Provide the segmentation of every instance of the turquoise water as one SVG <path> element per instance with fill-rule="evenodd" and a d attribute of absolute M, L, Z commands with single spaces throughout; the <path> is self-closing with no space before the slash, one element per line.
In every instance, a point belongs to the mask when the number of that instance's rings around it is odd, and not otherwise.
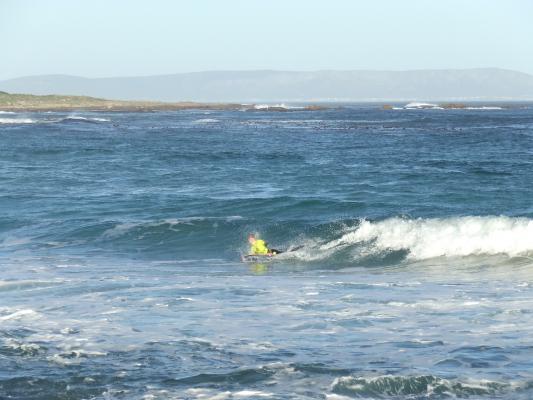
<path fill-rule="evenodd" d="M 280 112 L 198 111 L 141 113 L 0 113 L 0 399 L 317 399 L 374 398 L 397 399 L 441 398 L 526 399 L 533 397 L 533 187 L 533 110 L 529 104 L 502 109 L 402 109 L 385 111 L 374 105 L 353 105 L 328 110 Z M 266 264 L 241 264 L 248 232 L 257 232 L 275 248 L 299 248 Z"/>

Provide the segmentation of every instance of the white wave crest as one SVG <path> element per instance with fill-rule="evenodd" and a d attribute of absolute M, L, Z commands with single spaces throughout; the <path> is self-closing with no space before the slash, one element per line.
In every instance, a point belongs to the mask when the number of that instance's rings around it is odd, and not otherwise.
<path fill-rule="evenodd" d="M 103 118 L 99 117 L 86 117 L 74 115 L 69 116 L 57 119 L 47 118 L 42 119 L 22 118 L 10 117 L 4 118 L 0 118 L 0 124 L 23 124 L 46 123 L 58 123 L 66 121 L 87 122 L 110 122 L 110 119 Z"/>
<path fill-rule="evenodd" d="M 471 106 L 473 107 L 465 107 L 465 109 L 470 110 L 503 110 L 503 108 L 502 107 L 494 106 L 483 106 L 477 107 Z"/>
<path fill-rule="evenodd" d="M 23 318 L 30 318 L 32 319 L 38 317 L 39 315 L 38 313 L 31 309 L 23 309 L 8 314 L 6 315 L 1 315 L 0 318 L 0 322 L 4 322 L 10 320 L 17 320 Z"/>
<path fill-rule="evenodd" d="M 208 118 L 202 118 L 204 119 L 199 119 L 194 121 L 195 124 L 203 124 L 216 123 L 220 121 L 218 119 Z"/>
<path fill-rule="evenodd" d="M 411 102 L 404 106 L 405 109 L 440 109 L 443 107 L 441 107 L 436 104 L 419 102 Z"/>
<path fill-rule="evenodd" d="M 253 106 L 254 109 L 259 110 L 280 109 L 293 110 L 302 109 L 305 107 L 297 106 L 289 106 L 283 103 L 279 103 L 281 104 L 257 104 Z"/>
<path fill-rule="evenodd" d="M 326 251 L 341 247 L 358 244 L 368 244 L 370 253 L 377 253 L 403 250 L 408 251 L 408 259 L 425 259 L 445 256 L 450 257 L 457 257 L 475 255 L 492 255 L 503 254 L 513 257 L 527 254 L 533 251 L 533 219 L 498 216 L 476 217 L 464 217 L 427 219 L 415 219 L 393 218 L 377 222 L 363 220 L 356 229 L 343 235 L 338 239 L 329 242 L 321 246 L 321 250 Z"/>
<path fill-rule="evenodd" d="M 37 122 L 38 121 L 28 118 L 0 118 L 0 124 L 29 124 Z"/>
<path fill-rule="evenodd" d="M 80 116 L 74 115 L 70 115 L 60 120 L 61 121 L 69 121 L 67 120 L 76 121 L 85 121 L 104 122 L 109 122 L 110 120 L 105 118 L 91 117 L 93 118 Z"/>

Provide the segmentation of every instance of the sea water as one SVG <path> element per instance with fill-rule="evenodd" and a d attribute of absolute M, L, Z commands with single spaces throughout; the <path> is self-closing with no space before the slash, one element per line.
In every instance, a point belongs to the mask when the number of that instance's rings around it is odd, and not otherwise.
<path fill-rule="evenodd" d="M 422 398 L 527 399 L 533 397 L 533 106 L 515 104 L 505 108 L 475 106 L 459 110 L 409 107 L 383 111 L 378 105 L 350 105 L 315 111 L 193 111 L 126 113 L 4 113 L 0 120 L 0 399 L 417 399 Z M 297 249 L 264 264 L 241 264 L 248 232 L 257 232 L 275 249 Z"/>

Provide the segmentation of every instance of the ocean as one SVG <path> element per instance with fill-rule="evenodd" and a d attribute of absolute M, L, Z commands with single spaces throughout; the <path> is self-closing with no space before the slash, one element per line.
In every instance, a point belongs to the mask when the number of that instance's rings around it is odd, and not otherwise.
<path fill-rule="evenodd" d="M 533 395 L 533 104 L 513 104 L 504 108 L 474 105 L 464 110 L 399 106 L 389 111 L 376 104 L 350 104 L 317 111 L 226 111 L 27 113 L 1 113 L 0 123 L 0 399 L 144 399 L 429 399 L 454 398 L 485 399 L 530 399 Z M 249 232 L 255 232 L 277 249 L 295 249 L 265 263 L 241 263 Z"/>

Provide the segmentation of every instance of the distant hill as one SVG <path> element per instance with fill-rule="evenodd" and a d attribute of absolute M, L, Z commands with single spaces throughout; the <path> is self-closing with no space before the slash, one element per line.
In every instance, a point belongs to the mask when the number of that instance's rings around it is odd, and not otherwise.
<path fill-rule="evenodd" d="M 419 101 L 533 100 L 533 76 L 524 73 L 502 69 L 487 68 L 483 69 L 388 71 L 332 71 L 296 72 L 263 70 L 259 71 L 216 71 L 140 77 L 90 78 L 62 75 L 32 76 L 0 81 L 0 90 L 11 92 L 41 94 L 81 95 L 125 100 L 231 102 L 322 101 Z"/>

